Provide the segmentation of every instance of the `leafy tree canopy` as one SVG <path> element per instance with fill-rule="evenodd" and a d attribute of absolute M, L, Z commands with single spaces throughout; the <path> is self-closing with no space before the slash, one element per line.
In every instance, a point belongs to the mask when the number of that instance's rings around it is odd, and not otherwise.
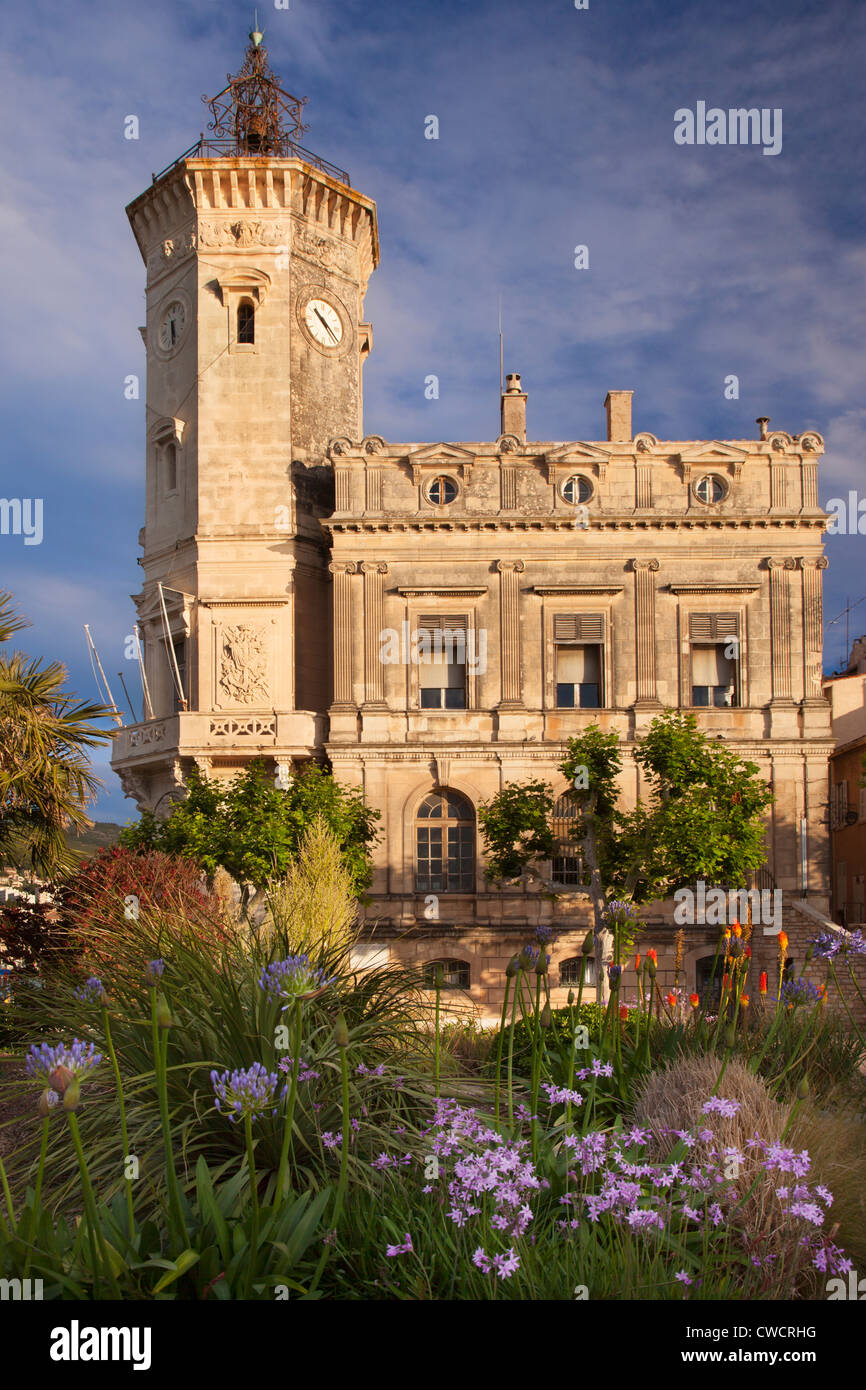
<path fill-rule="evenodd" d="M 119 841 L 131 849 L 157 849 L 194 860 L 211 877 L 220 866 L 241 884 L 251 883 L 262 892 L 270 880 L 282 878 L 297 857 L 303 836 L 318 814 L 335 835 L 355 892 L 367 887 L 372 877 L 370 849 L 378 834 L 375 824 L 381 813 L 368 807 L 359 792 L 341 786 L 328 770 L 312 764 L 284 789 L 278 786 L 262 760 L 257 760 L 231 781 L 208 780 L 195 768 L 189 774 L 186 798 L 174 804 L 168 817 L 158 821 L 151 812 L 143 812 L 139 822 L 122 830 Z"/>
<path fill-rule="evenodd" d="M 516 877 L 531 859 L 549 858 L 553 851 L 554 841 L 550 826 L 553 800 L 549 787 L 541 781 L 531 780 L 525 783 L 509 783 L 493 798 L 478 805 L 478 818 L 486 844 L 487 876 L 494 881 Z"/>

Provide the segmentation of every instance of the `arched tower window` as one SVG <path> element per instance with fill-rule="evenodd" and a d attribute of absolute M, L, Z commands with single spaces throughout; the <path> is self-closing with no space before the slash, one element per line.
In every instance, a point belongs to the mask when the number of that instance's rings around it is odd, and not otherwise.
<path fill-rule="evenodd" d="M 474 887 L 475 853 L 475 817 L 473 807 L 463 796 L 451 791 L 429 793 L 417 810 L 415 822 L 416 860 L 416 891 L 421 893 L 458 892 L 471 892 Z"/>
<path fill-rule="evenodd" d="M 238 304 L 237 315 L 237 343 L 242 344 L 255 344 L 255 313 L 254 306 L 251 300 L 245 299 Z"/>

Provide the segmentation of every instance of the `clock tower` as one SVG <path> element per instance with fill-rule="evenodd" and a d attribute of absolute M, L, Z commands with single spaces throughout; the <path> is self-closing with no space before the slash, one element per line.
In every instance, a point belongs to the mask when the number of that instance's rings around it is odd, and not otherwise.
<path fill-rule="evenodd" d="M 328 549 L 320 519 L 334 510 L 334 477 L 326 451 L 332 441 L 362 439 L 362 368 L 373 341 L 363 308 L 368 279 L 378 262 L 376 204 L 353 189 L 347 174 L 300 146 L 304 102 L 284 91 L 270 70 L 261 32 L 253 31 L 241 71 L 208 103 L 208 133 L 159 175 L 126 210 L 146 268 L 146 494 L 145 526 L 140 534 L 144 583 L 136 601 L 147 678 L 142 723 L 118 731 L 111 762 L 139 806 L 164 809 L 194 763 L 211 776 L 234 774 L 253 757 L 268 757 L 281 779 L 322 747 L 331 688 Z"/>

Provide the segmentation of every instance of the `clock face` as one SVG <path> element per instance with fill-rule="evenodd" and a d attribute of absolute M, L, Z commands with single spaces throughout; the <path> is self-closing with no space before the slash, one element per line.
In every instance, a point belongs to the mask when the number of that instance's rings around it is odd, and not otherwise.
<path fill-rule="evenodd" d="M 304 321 L 313 338 L 323 346 L 334 347 L 339 345 L 343 337 L 343 326 L 341 317 L 331 304 L 321 299 L 312 299 L 307 304 L 304 313 Z"/>
<path fill-rule="evenodd" d="M 185 307 L 181 301 L 173 301 L 166 309 L 160 322 L 158 339 L 160 347 L 164 350 L 169 351 L 179 343 L 185 324 Z"/>

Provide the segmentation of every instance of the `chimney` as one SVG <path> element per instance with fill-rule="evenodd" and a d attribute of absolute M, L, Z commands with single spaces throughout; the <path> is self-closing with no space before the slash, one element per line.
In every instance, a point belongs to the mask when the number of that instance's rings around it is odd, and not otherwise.
<path fill-rule="evenodd" d="M 507 374 L 506 379 L 506 388 L 501 397 L 501 434 L 514 434 L 524 445 L 526 441 L 526 410 L 527 394 L 521 389 L 521 378 L 519 374 Z"/>
<path fill-rule="evenodd" d="M 632 438 L 632 402 L 633 390 L 615 390 L 609 391 L 605 399 L 605 405 L 607 416 L 607 441 L 630 442 Z"/>
<path fill-rule="evenodd" d="M 770 422 L 770 417 L 759 417 L 755 420 L 759 428 L 759 439 L 763 440 L 767 440 L 767 428 Z"/>

